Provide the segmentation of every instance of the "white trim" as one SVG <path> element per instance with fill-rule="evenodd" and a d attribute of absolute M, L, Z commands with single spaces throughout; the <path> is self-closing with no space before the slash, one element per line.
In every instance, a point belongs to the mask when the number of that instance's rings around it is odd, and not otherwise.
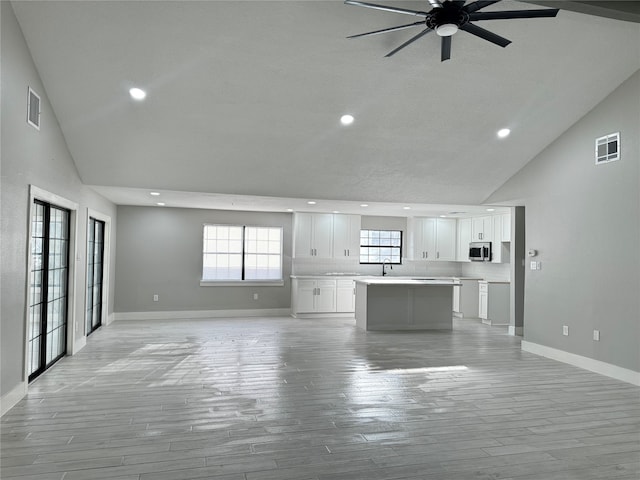
<path fill-rule="evenodd" d="M 74 350 L 73 354 L 77 353 L 78 352 L 83 348 L 86 346 L 87 341 L 87 337 L 85 336 L 80 336 L 75 342 L 74 346 Z"/>
<path fill-rule="evenodd" d="M 188 311 L 124 312 L 115 312 L 113 315 L 113 321 L 144 320 L 175 320 L 192 319 L 215 318 L 261 317 L 271 317 L 290 316 L 291 312 L 290 308 L 277 308 L 273 309 L 248 309 L 226 310 L 198 310 Z"/>
<path fill-rule="evenodd" d="M 293 313 L 290 315 L 294 318 L 303 319 L 328 318 L 351 318 L 355 320 L 355 312 L 345 312 L 343 313 Z"/>
<path fill-rule="evenodd" d="M 115 315 L 112 311 L 112 313 L 109 313 L 107 317 L 107 321 L 105 325 L 108 325 L 114 322 L 115 320 Z"/>
<path fill-rule="evenodd" d="M 523 334 L 523 327 L 517 327 L 510 325 L 508 328 L 508 335 L 515 336 L 522 336 Z"/>
<path fill-rule="evenodd" d="M 640 386 L 640 372 L 638 372 L 601 361 L 542 345 L 522 340 L 521 345 L 521 350 L 532 353 L 575 366 L 638 386 Z"/>
<path fill-rule="evenodd" d="M 90 220 L 92 218 L 104 222 L 103 257 L 102 302 L 101 311 L 101 325 L 107 325 L 110 323 L 108 310 L 109 304 L 110 266 L 110 247 L 111 225 L 111 218 L 110 216 L 87 207 L 86 226 L 85 249 L 84 276 L 85 280 L 84 285 L 87 285 L 88 262 L 89 254 L 86 248 L 88 244 Z M 82 321 L 83 323 L 83 335 L 86 340 L 87 332 L 86 318 L 87 298 L 86 287 L 84 290 L 84 313 Z"/>
<path fill-rule="evenodd" d="M 29 315 L 30 275 L 32 268 L 32 257 L 31 253 L 33 207 L 35 199 L 69 210 L 69 243 L 67 309 L 67 332 L 66 347 L 67 355 L 73 355 L 75 348 L 76 299 L 76 276 L 78 224 L 78 203 L 30 184 L 29 189 L 28 223 L 27 240 L 27 264 L 25 298 L 24 327 L 24 341 L 23 378 L 28 379 L 28 358 L 29 348 L 28 329 Z"/>
<path fill-rule="evenodd" d="M 15 387 L 0 399 L 0 416 L 3 416 L 18 403 L 21 399 L 25 397 L 28 391 L 28 386 L 27 382 L 21 382 Z"/>

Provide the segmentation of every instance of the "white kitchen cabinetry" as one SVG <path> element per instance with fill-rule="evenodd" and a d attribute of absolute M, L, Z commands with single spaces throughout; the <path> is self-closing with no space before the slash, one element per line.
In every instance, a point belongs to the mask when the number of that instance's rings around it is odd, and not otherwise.
<path fill-rule="evenodd" d="M 457 231 L 457 253 L 456 260 L 459 261 L 469 262 L 469 243 L 472 242 L 472 222 L 471 218 L 463 218 L 458 220 Z"/>
<path fill-rule="evenodd" d="M 333 214 L 297 213 L 294 217 L 294 256 L 297 258 L 312 257 L 325 258 L 331 258 L 332 248 L 333 224 Z"/>
<path fill-rule="evenodd" d="M 294 258 L 301 258 L 359 258 L 360 224 L 360 215 L 345 215 L 321 213 L 296 213 L 294 217 Z"/>
<path fill-rule="evenodd" d="M 493 325 L 509 325 L 509 300 L 510 284 L 507 282 L 495 282 L 479 281 L 479 287 L 478 304 L 479 316 L 484 324 Z"/>
<path fill-rule="evenodd" d="M 300 279 L 294 278 L 292 282 L 292 306 L 293 314 L 304 313 L 329 313 L 336 312 L 336 279 Z"/>
<path fill-rule="evenodd" d="M 336 312 L 343 313 L 350 313 L 355 311 L 355 281 L 350 279 L 338 279 L 336 287 Z"/>
<path fill-rule="evenodd" d="M 410 243 L 409 250 L 410 258 L 414 260 L 426 260 L 455 261 L 456 243 L 456 219 L 428 218 L 417 218 L 415 217 L 410 219 L 409 223 L 410 233 Z"/>
<path fill-rule="evenodd" d="M 501 214 L 502 220 L 502 229 L 501 238 L 502 242 L 511 242 L 511 213 Z"/>
<path fill-rule="evenodd" d="M 359 259 L 360 240 L 361 218 L 359 215 L 353 215 L 333 214 L 333 258 L 350 258 Z"/>
<path fill-rule="evenodd" d="M 491 241 L 492 237 L 493 224 L 492 223 L 492 216 L 483 216 L 479 217 L 472 217 L 472 241 L 476 242 L 481 241 Z"/>

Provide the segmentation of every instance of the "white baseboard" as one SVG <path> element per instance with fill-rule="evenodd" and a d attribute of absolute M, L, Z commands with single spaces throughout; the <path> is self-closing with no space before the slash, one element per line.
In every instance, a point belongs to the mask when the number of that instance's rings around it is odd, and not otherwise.
<path fill-rule="evenodd" d="M 523 327 L 519 327 L 511 326 L 511 324 L 508 328 L 508 334 L 512 336 L 522 336 L 523 334 Z"/>
<path fill-rule="evenodd" d="M 619 380 L 638 386 L 640 386 L 640 372 L 638 372 L 601 361 L 560 350 L 535 343 L 524 341 L 520 342 L 522 350 L 575 366 Z"/>
<path fill-rule="evenodd" d="M 355 313 L 351 312 L 352 313 L 300 313 L 290 314 L 294 318 L 303 319 L 326 318 L 350 318 L 355 319 Z"/>
<path fill-rule="evenodd" d="M 83 335 L 75 341 L 73 352 L 71 352 L 71 355 L 75 355 L 77 353 L 83 348 L 86 346 L 87 341 L 87 337 Z"/>
<path fill-rule="evenodd" d="M 108 325 L 112 323 L 115 319 L 115 315 L 112 311 L 112 313 L 108 314 L 106 318 L 106 325 Z"/>
<path fill-rule="evenodd" d="M 279 308 L 277 309 L 261 309 L 215 310 L 172 311 L 138 312 L 117 312 L 113 313 L 113 321 L 142 320 L 174 320 L 193 319 L 216 318 L 258 317 L 273 317 L 290 316 L 291 312 L 289 308 Z"/>
<path fill-rule="evenodd" d="M 28 382 L 22 382 L 16 386 L 16 387 L 6 394 L 1 397 L 0 402 L 0 416 L 2 416 L 6 413 L 18 403 L 21 399 L 25 397 L 28 391 Z"/>

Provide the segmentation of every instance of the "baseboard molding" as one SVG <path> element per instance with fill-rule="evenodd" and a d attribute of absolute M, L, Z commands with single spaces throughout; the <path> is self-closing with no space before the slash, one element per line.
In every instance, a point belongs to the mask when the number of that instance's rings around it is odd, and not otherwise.
<path fill-rule="evenodd" d="M 538 344 L 522 340 L 521 345 L 522 350 L 575 366 L 638 386 L 640 386 L 640 372 L 638 372 L 601 361 Z"/>
<path fill-rule="evenodd" d="M 74 348 L 72 353 L 71 351 L 71 355 L 75 355 L 77 353 L 86 346 L 87 341 L 87 337 L 86 336 L 82 336 L 76 340 L 74 344 Z"/>
<path fill-rule="evenodd" d="M 106 318 L 106 325 L 108 325 L 112 323 L 115 319 L 114 315 L 116 315 L 113 312 L 109 314 L 108 314 Z"/>
<path fill-rule="evenodd" d="M 276 309 L 261 309 L 215 310 L 166 311 L 144 312 L 113 312 L 113 321 L 148 320 L 177 320 L 194 319 L 217 318 L 257 317 L 273 317 L 290 316 L 291 312 L 289 308 L 280 308 Z"/>
<path fill-rule="evenodd" d="M 0 402 L 0 416 L 3 416 L 17 404 L 21 399 L 25 397 L 28 391 L 28 382 L 22 382 L 16 386 L 16 387 L 6 394 L 1 397 Z"/>
<path fill-rule="evenodd" d="M 291 314 L 292 318 L 303 319 L 307 319 L 328 318 L 350 318 L 355 319 L 355 315 L 353 312 L 349 313 L 299 313 Z"/>
<path fill-rule="evenodd" d="M 508 328 L 508 334 L 512 336 L 522 336 L 523 334 L 523 327 L 519 327 L 511 326 L 511 324 Z"/>

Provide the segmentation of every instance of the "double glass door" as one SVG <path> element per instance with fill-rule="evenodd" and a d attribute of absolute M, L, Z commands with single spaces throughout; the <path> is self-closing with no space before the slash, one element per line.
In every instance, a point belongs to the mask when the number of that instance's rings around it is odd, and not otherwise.
<path fill-rule="evenodd" d="M 34 379 L 66 354 L 68 305 L 69 245 L 69 225 L 70 211 L 35 199 L 32 211 L 31 255 L 32 259 L 30 278 L 28 336 L 28 369 L 29 381 Z"/>
<path fill-rule="evenodd" d="M 87 279 L 86 302 L 86 314 L 85 318 L 87 336 L 101 326 L 102 310 L 103 274 L 104 248 L 104 241 L 105 223 L 90 216 L 89 223 L 87 250 Z"/>

